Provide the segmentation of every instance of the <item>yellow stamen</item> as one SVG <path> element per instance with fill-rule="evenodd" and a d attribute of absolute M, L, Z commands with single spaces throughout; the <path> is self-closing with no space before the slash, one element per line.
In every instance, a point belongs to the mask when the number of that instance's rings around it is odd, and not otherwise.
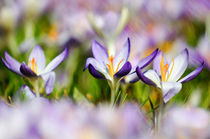
<path fill-rule="evenodd" d="M 111 77 L 113 77 L 115 73 L 119 70 L 120 65 L 124 59 L 124 58 L 118 63 L 116 71 L 114 71 L 114 69 L 113 62 L 114 58 L 111 54 L 111 56 L 109 56 L 108 61 L 109 59 L 109 64 L 105 64 L 108 66 L 109 73 Z"/>
<path fill-rule="evenodd" d="M 119 67 L 122 62 L 124 59 L 124 58 L 118 63 L 116 71 L 116 73 L 119 69 Z"/>
<path fill-rule="evenodd" d="M 113 77 L 114 73 L 114 69 L 113 64 L 114 57 L 113 56 L 109 56 L 109 64 L 106 64 L 108 67 L 109 72 L 112 77 Z"/>
<path fill-rule="evenodd" d="M 174 65 L 174 59 L 172 59 L 173 64 L 169 74 L 167 78 L 167 82 L 172 72 Z"/>
<path fill-rule="evenodd" d="M 28 65 L 31 70 L 37 74 L 37 65 L 35 59 L 36 58 L 32 58 L 32 60 L 28 62 L 30 63 Z"/>
<path fill-rule="evenodd" d="M 164 66 L 164 60 L 163 56 L 162 56 L 160 64 L 161 72 L 162 81 L 165 81 L 166 75 L 168 68 L 168 64 L 165 64 Z"/>

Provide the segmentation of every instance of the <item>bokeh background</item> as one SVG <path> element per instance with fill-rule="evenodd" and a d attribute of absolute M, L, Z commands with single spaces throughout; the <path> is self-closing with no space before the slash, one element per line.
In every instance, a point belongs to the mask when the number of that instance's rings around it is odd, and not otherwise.
<path fill-rule="evenodd" d="M 168 104 L 185 104 L 201 107 L 210 110 L 210 11 L 210 2 L 206 0 L 118 0 L 114 1 L 110 0 L 18 0 L 0 0 L 0 54 L 3 58 L 5 50 L 6 51 L 21 62 L 26 61 L 33 47 L 38 44 L 42 47 L 46 55 L 47 63 L 63 50 L 66 46 L 71 49 L 68 57 L 56 70 L 56 84 L 52 94 L 46 96 L 44 92 L 44 88 L 40 88 L 40 92 L 49 99 L 58 100 L 62 98 L 68 98 L 77 103 L 90 103 L 95 104 L 108 103 L 110 98 L 110 88 L 105 80 L 98 80 L 91 76 L 88 71 L 83 72 L 86 58 L 92 56 L 91 49 L 91 40 L 95 39 L 106 47 L 113 46 L 119 50 L 129 36 L 131 43 L 131 55 L 129 60 L 135 63 L 135 59 L 140 59 L 145 57 L 158 47 L 161 50 L 170 58 L 176 55 L 185 48 L 188 48 L 190 55 L 190 62 L 186 74 L 194 69 L 203 61 L 205 61 L 205 67 L 198 77 L 191 81 L 184 84 L 182 89 Z M 161 97 L 154 88 L 147 86 L 140 81 L 133 84 L 121 84 L 120 90 L 126 94 L 126 102 L 133 102 L 139 105 L 143 106 L 144 110 L 149 113 L 151 109 L 148 99 L 149 96 L 155 105 L 158 105 L 159 98 Z M 25 82 L 24 79 L 10 71 L 0 61 L 0 95 L 1 99 L 10 103 L 14 95 Z"/>

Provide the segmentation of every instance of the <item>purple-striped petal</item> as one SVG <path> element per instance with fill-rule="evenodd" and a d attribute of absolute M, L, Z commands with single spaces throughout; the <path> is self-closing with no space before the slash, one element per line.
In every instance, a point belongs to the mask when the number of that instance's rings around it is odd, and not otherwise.
<path fill-rule="evenodd" d="M 106 49 L 100 44 L 95 40 L 93 41 L 92 42 L 92 51 L 94 58 L 101 62 L 109 63 L 108 62 L 108 54 Z"/>
<path fill-rule="evenodd" d="M 199 67 L 190 73 L 179 81 L 177 82 L 183 83 L 187 82 L 193 79 L 203 70 L 204 66 L 204 61 Z"/>
<path fill-rule="evenodd" d="M 181 90 L 182 86 L 182 84 L 177 82 L 162 82 L 162 86 L 163 98 L 164 102 L 166 103 L 174 96 Z"/>
<path fill-rule="evenodd" d="M 36 45 L 33 49 L 29 57 L 28 62 L 28 63 L 33 60 L 33 57 L 37 65 L 37 71 L 38 73 L 42 71 L 45 67 L 46 61 L 44 53 L 42 49 L 39 45 Z"/>
<path fill-rule="evenodd" d="M 24 76 L 29 77 L 38 77 L 36 73 L 34 72 L 23 62 L 20 67 L 20 71 Z"/>
<path fill-rule="evenodd" d="M 139 62 L 138 66 L 142 69 L 146 67 L 148 65 L 153 61 L 157 54 L 159 49 L 158 48 L 148 56 Z"/>
<path fill-rule="evenodd" d="M 156 86 L 155 83 L 148 78 L 144 75 L 139 67 L 137 67 L 136 70 L 136 72 L 139 78 L 140 79 L 145 83 L 149 85 Z"/>
<path fill-rule="evenodd" d="M 62 62 L 65 60 L 68 55 L 69 51 L 68 47 L 67 49 L 66 47 L 65 50 L 51 61 L 44 70 L 41 74 L 44 74 L 53 70 Z"/>
<path fill-rule="evenodd" d="M 175 82 L 182 76 L 186 69 L 188 65 L 189 54 L 187 49 L 184 49 L 179 55 L 175 57 L 174 62 L 172 61 L 169 66 L 168 71 L 166 75 L 166 78 L 167 76 L 169 82 L 172 81 L 170 82 Z M 171 73 L 169 77 L 169 75 L 170 71 Z"/>
<path fill-rule="evenodd" d="M 131 62 L 126 62 L 123 66 L 114 76 L 115 77 L 120 78 L 126 75 L 131 71 L 132 67 L 130 63 Z"/>
<path fill-rule="evenodd" d="M 93 67 L 90 63 L 88 67 L 90 74 L 96 78 L 101 79 L 105 79 L 104 76 L 101 75 L 94 67 L 94 65 Z"/>
<path fill-rule="evenodd" d="M 6 52 L 5 53 L 5 59 L 7 60 L 5 60 L 2 58 L 1 57 L 2 61 L 7 68 L 13 72 L 15 72 L 17 74 L 22 75 L 22 73 L 20 71 L 20 65 L 21 65 L 18 61 L 13 58 Z"/>
<path fill-rule="evenodd" d="M 114 59 L 113 61 L 114 71 L 116 71 L 117 67 L 119 69 L 123 68 L 122 67 L 127 61 L 130 54 L 130 40 L 129 37 L 123 47 L 119 53 Z"/>
<path fill-rule="evenodd" d="M 47 95 L 51 94 L 54 88 L 56 77 L 56 76 L 55 72 L 48 72 L 50 73 L 43 74 L 42 77 L 45 82 L 45 90 Z"/>

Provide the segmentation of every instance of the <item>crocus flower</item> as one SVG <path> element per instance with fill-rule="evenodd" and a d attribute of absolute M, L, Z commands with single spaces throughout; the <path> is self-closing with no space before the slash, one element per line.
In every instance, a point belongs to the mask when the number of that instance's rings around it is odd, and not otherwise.
<path fill-rule="evenodd" d="M 100 44 L 96 41 L 92 41 L 92 51 L 94 58 L 91 58 L 93 57 L 87 59 L 86 62 L 84 70 L 88 68 L 91 75 L 92 74 L 95 78 L 99 78 L 104 79 L 104 77 L 109 80 L 112 81 L 116 78 L 120 78 L 126 75 L 130 72 L 132 67 L 131 66 L 130 62 L 128 62 L 128 58 L 130 53 L 130 42 L 129 37 L 126 43 L 125 43 L 123 48 L 121 50 L 117 55 L 114 55 L 112 54 L 108 51 Z M 100 75 L 103 74 L 104 76 Z"/>
<path fill-rule="evenodd" d="M 136 69 L 137 74 L 140 79 L 146 84 L 155 86 L 161 89 L 162 90 L 164 102 L 166 103 L 181 90 L 182 86 L 182 83 L 188 82 L 189 81 L 196 77 L 202 70 L 204 66 L 204 62 L 196 69 L 186 76 L 184 78 L 180 79 L 181 75 L 182 76 L 186 69 L 188 64 L 188 60 L 189 54 L 187 49 L 185 49 L 177 56 L 168 63 L 166 59 L 163 55 L 161 51 L 160 50 L 156 57 L 153 64 L 153 70 L 149 70 L 144 73 L 143 74 L 141 70 L 138 66 Z"/>
<path fill-rule="evenodd" d="M 5 53 L 5 59 L 1 58 L 2 60 L 2 61 L 7 68 L 15 73 L 24 77 L 38 79 L 38 77 L 42 77 L 45 82 L 45 90 L 47 94 L 50 94 L 53 90 L 56 77 L 55 72 L 52 71 L 66 58 L 68 54 L 68 50 L 67 48 L 60 54 L 55 58 L 45 67 L 46 63 L 46 61 L 44 53 L 40 46 L 36 45 L 32 51 L 29 57 L 28 61 L 28 65 L 25 64 L 25 62 L 20 63 L 12 57 L 6 52 Z"/>

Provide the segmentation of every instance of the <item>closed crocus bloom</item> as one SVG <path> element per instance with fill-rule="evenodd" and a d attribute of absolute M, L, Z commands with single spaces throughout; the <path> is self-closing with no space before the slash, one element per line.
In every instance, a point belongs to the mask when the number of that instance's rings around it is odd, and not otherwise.
<path fill-rule="evenodd" d="M 46 61 L 44 53 L 40 46 L 36 45 L 38 46 L 35 46 L 30 55 L 28 61 L 28 65 L 27 65 L 23 62 L 21 63 L 16 60 L 12 57 L 6 52 L 5 53 L 5 59 L 2 58 L 2 61 L 7 68 L 17 74 L 27 78 L 37 79 L 40 77 L 42 77 L 45 82 L 45 90 L 47 94 L 50 94 L 53 90 L 56 77 L 55 72 L 52 71 L 66 58 L 68 54 L 68 50 L 67 48 L 60 54 L 55 58 L 46 66 Z"/>
<path fill-rule="evenodd" d="M 92 51 L 94 58 L 88 58 L 86 62 L 86 64 L 84 70 L 88 68 L 89 68 L 89 72 L 96 78 L 104 79 L 104 78 L 111 81 L 111 82 L 114 81 L 115 78 L 120 78 L 128 74 L 131 70 L 131 65 L 129 61 L 128 63 L 128 59 L 130 52 L 130 42 L 129 37 L 127 41 L 125 44 L 118 54 L 114 55 L 113 55 L 108 51 L 101 45 L 96 41 L 93 41 L 92 44 Z"/>
<path fill-rule="evenodd" d="M 165 103 L 166 103 L 181 90 L 182 86 L 182 83 L 188 82 L 189 81 L 196 77 L 202 70 L 204 66 L 204 62 L 202 62 L 200 66 L 189 74 L 180 80 L 181 75 L 182 76 L 186 69 L 188 65 L 188 60 L 189 54 L 187 49 L 185 49 L 169 63 L 163 55 L 161 51 L 160 50 L 156 57 L 153 64 L 153 70 L 149 70 L 143 73 L 139 67 L 136 68 L 136 72 L 139 78 L 145 83 L 160 88 L 163 94 L 163 98 Z"/>

